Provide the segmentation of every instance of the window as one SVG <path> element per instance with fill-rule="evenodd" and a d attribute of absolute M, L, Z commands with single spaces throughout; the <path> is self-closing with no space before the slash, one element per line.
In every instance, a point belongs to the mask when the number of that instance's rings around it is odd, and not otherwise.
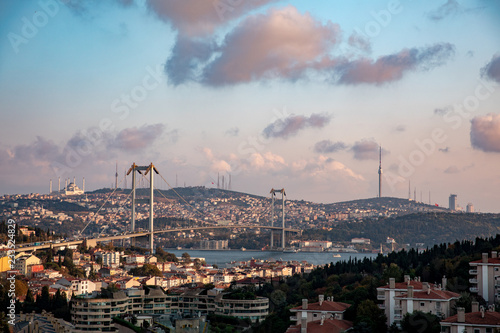
<path fill-rule="evenodd" d="M 425 306 L 425 302 L 420 302 L 420 307 L 424 307 Z"/>

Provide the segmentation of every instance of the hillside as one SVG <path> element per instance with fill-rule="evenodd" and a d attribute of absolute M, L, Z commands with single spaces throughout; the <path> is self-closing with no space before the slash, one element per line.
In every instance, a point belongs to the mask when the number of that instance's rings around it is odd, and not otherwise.
<path fill-rule="evenodd" d="M 500 233 L 500 214 L 476 214 L 454 213 L 415 213 L 392 218 L 383 218 L 376 220 L 367 220 L 360 222 L 340 223 L 330 231 L 318 230 L 304 230 L 304 237 L 327 239 L 334 241 L 349 241 L 353 238 L 358 237 L 370 238 L 374 244 L 385 243 L 387 237 L 393 237 L 398 244 L 408 244 L 423 243 L 428 246 L 440 243 L 448 243 L 464 239 L 474 239 L 478 237 L 488 238 Z"/>

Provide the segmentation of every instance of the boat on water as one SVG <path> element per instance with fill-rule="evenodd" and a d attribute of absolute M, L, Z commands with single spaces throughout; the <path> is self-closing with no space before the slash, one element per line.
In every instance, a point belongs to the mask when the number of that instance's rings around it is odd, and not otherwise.
<path fill-rule="evenodd" d="M 285 249 L 284 248 L 283 253 L 296 253 L 300 251 L 297 249 Z"/>
<path fill-rule="evenodd" d="M 178 250 L 182 250 L 182 247 L 178 246 L 177 249 Z"/>
<path fill-rule="evenodd" d="M 246 251 L 246 249 L 247 248 L 243 247 L 242 246 L 241 251 Z"/>
<path fill-rule="evenodd" d="M 339 254 L 334 254 L 333 257 L 335 258 L 339 258 L 342 256 Z"/>

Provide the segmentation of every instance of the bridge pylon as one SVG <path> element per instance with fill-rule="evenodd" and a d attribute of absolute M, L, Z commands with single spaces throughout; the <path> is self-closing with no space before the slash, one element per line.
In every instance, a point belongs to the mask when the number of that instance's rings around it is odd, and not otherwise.
<path fill-rule="evenodd" d="M 139 174 L 143 173 L 140 171 L 145 171 L 144 175 L 150 174 L 150 202 L 149 233 L 150 233 L 149 237 L 150 253 L 153 254 L 154 252 L 154 238 L 153 215 L 153 211 L 154 205 L 153 200 L 154 184 L 153 171 L 157 174 L 159 174 L 155 166 L 151 163 L 147 166 L 137 166 L 134 162 L 126 174 L 129 175 L 132 171 L 132 207 L 131 230 L 133 232 L 135 232 L 135 216 L 136 194 L 136 183 L 135 174 L 136 170 Z M 131 239 L 131 244 L 135 246 L 135 238 Z"/>
<path fill-rule="evenodd" d="M 271 226 L 274 227 L 274 209 L 276 193 L 281 193 L 282 207 L 282 236 L 281 245 L 284 250 L 286 246 L 285 237 L 285 199 L 286 195 L 285 190 L 284 188 L 280 189 L 276 189 L 272 188 L 270 192 L 271 196 Z M 270 249 L 273 249 L 274 241 L 273 236 L 274 238 L 273 231 L 272 229 L 271 232 L 271 238 Z"/>

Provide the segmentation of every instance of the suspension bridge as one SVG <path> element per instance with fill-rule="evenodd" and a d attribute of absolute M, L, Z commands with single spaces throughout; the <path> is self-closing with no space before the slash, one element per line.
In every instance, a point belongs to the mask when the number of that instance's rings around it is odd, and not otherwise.
<path fill-rule="evenodd" d="M 32 251 L 50 248 L 57 248 L 81 244 L 86 241 L 87 246 L 95 246 L 99 243 L 126 239 L 130 239 L 132 245 L 135 245 L 135 239 L 141 237 L 147 237 L 149 241 L 149 245 L 150 253 L 154 253 L 154 235 L 164 233 L 207 230 L 212 229 L 267 229 L 271 230 L 270 249 L 275 249 L 274 240 L 274 231 L 281 231 L 282 236 L 281 243 L 282 249 L 286 249 L 286 241 L 285 232 L 301 233 L 302 230 L 289 228 L 285 227 L 285 200 L 286 195 L 284 189 L 275 190 L 271 188 L 271 205 L 269 208 L 271 225 L 251 225 L 243 224 L 221 225 L 214 220 L 209 222 L 215 223 L 213 225 L 205 226 L 195 226 L 163 229 L 159 230 L 154 230 L 154 186 L 154 174 L 157 174 L 182 201 L 196 212 L 205 218 L 205 214 L 194 207 L 179 194 L 164 178 L 153 164 L 143 166 L 139 166 L 133 163 L 128 172 L 120 182 L 115 181 L 115 190 L 110 193 L 104 202 L 94 215 L 97 219 L 98 214 L 110 199 L 127 176 L 131 174 L 132 178 L 132 190 L 128 196 L 132 195 L 130 230 L 118 235 L 101 235 L 101 233 L 96 237 L 84 237 L 84 232 L 95 220 L 90 220 L 78 234 L 79 239 L 63 241 L 51 241 L 40 244 L 18 244 L 18 247 L 24 251 Z M 149 181 L 150 188 L 149 203 L 149 222 L 147 231 L 136 231 L 136 204 L 138 200 L 136 196 L 137 183 L 136 178 L 136 172 Z M 275 212 L 274 208 L 276 193 L 281 193 L 282 213 L 282 226 L 274 226 L 274 220 Z M 158 190 L 158 192 L 166 198 L 164 194 Z M 149 179 L 146 177 L 149 173 Z"/>

